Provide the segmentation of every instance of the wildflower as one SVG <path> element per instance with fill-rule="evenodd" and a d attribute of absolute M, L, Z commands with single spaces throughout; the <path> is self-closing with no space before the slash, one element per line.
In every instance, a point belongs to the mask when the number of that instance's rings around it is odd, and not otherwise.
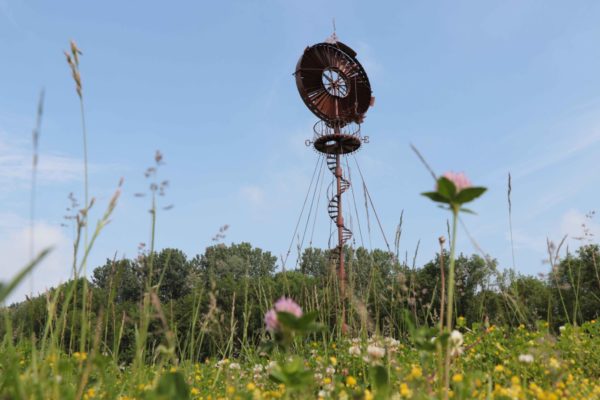
<path fill-rule="evenodd" d="M 346 385 L 349 387 L 354 387 L 357 383 L 356 379 L 352 376 L 351 375 L 346 377 Z"/>
<path fill-rule="evenodd" d="M 355 356 L 360 356 L 361 354 L 361 350 L 359 346 L 358 345 L 354 345 L 350 347 L 348 351 L 350 355 Z"/>
<path fill-rule="evenodd" d="M 229 365 L 229 369 L 234 370 L 239 370 L 240 368 L 240 364 L 238 363 L 232 363 Z"/>
<path fill-rule="evenodd" d="M 336 366 L 337 364 L 337 358 L 333 356 L 331 358 L 330 356 L 330 361 L 333 366 Z"/>
<path fill-rule="evenodd" d="M 518 360 L 521 362 L 526 363 L 528 364 L 533 362 L 534 360 L 534 359 L 533 355 L 529 354 L 521 354 L 520 356 L 519 354 Z"/>
<path fill-rule="evenodd" d="M 256 389 L 256 385 L 253 383 L 251 382 L 246 385 L 246 389 L 249 391 L 254 391 L 252 390 Z"/>
<path fill-rule="evenodd" d="M 73 357 L 78 361 L 85 361 L 87 358 L 87 353 L 85 352 L 75 352 L 74 354 L 73 352 Z"/>
<path fill-rule="evenodd" d="M 192 387 L 190 392 L 191 394 L 191 395 L 195 396 L 199 394 L 200 393 L 198 389 L 194 387 Z"/>
<path fill-rule="evenodd" d="M 462 346 L 464 342 L 464 340 L 463 336 L 461 332 L 457 330 L 452 330 L 451 334 L 449 339 L 451 348 L 451 354 L 452 356 L 456 356 L 462 354 L 463 350 Z"/>
<path fill-rule="evenodd" d="M 459 383 L 463 381 L 463 375 L 461 374 L 456 374 L 452 377 L 452 381 L 456 383 Z"/>
<path fill-rule="evenodd" d="M 95 389 L 93 388 L 89 388 L 84 395 L 84 399 L 90 399 L 95 397 L 96 395 Z"/>
<path fill-rule="evenodd" d="M 367 349 L 367 352 L 371 359 L 380 359 L 384 357 L 385 355 L 385 349 L 381 347 L 379 347 L 375 345 L 369 345 Z"/>
<path fill-rule="evenodd" d="M 558 360 L 556 358 L 552 357 L 549 360 L 550 367 L 554 369 L 558 369 L 560 368 L 560 364 Z"/>
<path fill-rule="evenodd" d="M 432 201 L 449 205 L 454 212 L 458 212 L 463 204 L 470 202 L 479 197 L 487 190 L 483 187 L 473 187 L 470 181 L 464 173 L 446 172 L 443 176 L 437 179 L 435 191 L 422 193 L 425 196 L 431 199 Z"/>
<path fill-rule="evenodd" d="M 500 373 L 504 371 L 504 366 L 502 365 L 496 365 L 494 369 L 494 371 Z"/>
<path fill-rule="evenodd" d="M 257 374 L 261 373 L 264 369 L 264 367 L 260 364 L 255 364 L 253 368 L 253 371 L 256 375 Z"/>
<path fill-rule="evenodd" d="M 414 365 L 413 365 L 409 376 L 413 379 L 417 379 L 421 377 L 422 377 L 422 370 L 420 366 Z"/>
<path fill-rule="evenodd" d="M 443 176 L 454 184 L 458 193 L 465 188 L 471 187 L 471 183 L 467 176 L 463 172 L 457 173 L 450 171 L 443 174 Z"/>
<path fill-rule="evenodd" d="M 406 397 L 411 397 L 412 395 L 412 391 L 405 382 L 400 385 L 400 392 L 401 396 Z"/>
<path fill-rule="evenodd" d="M 266 329 L 271 332 L 279 331 L 280 325 L 277 316 L 277 312 L 286 312 L 291 314 L 299 318 L 303 315 L 301 307 L 291 299 L 284 296 L 279 299 L 274 305 L 274 308 L 270 309 L 265 315 L 264 322 L 265 320 Z"/>

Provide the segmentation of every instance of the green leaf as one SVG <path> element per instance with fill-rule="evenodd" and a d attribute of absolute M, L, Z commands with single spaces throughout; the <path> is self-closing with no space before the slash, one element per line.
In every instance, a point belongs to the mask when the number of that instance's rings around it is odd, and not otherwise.
<path fill-rule="evenodd" d="M 371 372 L 373 381 L 373 384 L 377 398 L 383 399 L 387 398 L 390 391 L 390 384 L 388 374 L 386 368 L 380 365 L 373 367 Z"/>
<path fill-rule="evenodd" d="M 469 214 L 477 215 L 477 213 L 470 209 L 461 207 L 459 211 L 462 212 Z"/>
<path fill-rule="evenodd" d="M 457 189 L 454 183 L 445 177 L 441 176 L 437 181 L 437 192 L 446 198 L 450 199 L 454 199 L 457 193 Z"/>
<path fill-rule="evenodd" d="M 190 390 L 183 376 L 180 372 L 173 372 L 175 373 L 168 372 L 161 377 L 159 381 L 155 392 L 157 396 L 162 399 L 166 399 L 189 400 Z"/>
<path fill-rule="evenodd" d="M 273 382 L 278 383 L 287 383 L 287 376 L 280 370 L 274 370 L 270 373 L 269 377 Z"/>
<path fill-rule="evenodd" d="M 423 196 L 427 197 L 433 201 L 436 202 L 444 203 L 448 204 L 450 200 L 441 195 L 440 193 L 436 192 L 425 192 L 420 194 L 424 195 Z"/>
<path fill-rule="evenodd" d="M 462 204 L 470 202 L 479 197 L 488 189 L 484 187 L 470 187 L 462 190 L 458 193 L 455 199 L 456 203 Z"/>
<path fill-rule="evenodd" d="M 293 330 L 301 330 L 300 319 L 294 315 L 288 312 L 280 311 L 281 312 L 277 312 L 277 318 L 280 324 L 284 326 L 286 328 Z"/>

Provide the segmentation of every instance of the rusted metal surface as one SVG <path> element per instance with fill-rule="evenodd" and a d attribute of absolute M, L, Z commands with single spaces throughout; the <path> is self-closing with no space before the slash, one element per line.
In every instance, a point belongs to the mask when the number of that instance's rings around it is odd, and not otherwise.
<path fill-rule="evenodd" d="M 325 121 L 329 124 L 342 126 L 351 122 L 361 123 L 372 101 L 372 96 L 370 82 L 362 66 L 355 57 L 356 53 L 349 47 L 339 41 L 334 43 L 320 43 L 306 48 L 296 67 L 295 76 L 298 89 L 302 98 L 309 109 L 320 119 Z"/>

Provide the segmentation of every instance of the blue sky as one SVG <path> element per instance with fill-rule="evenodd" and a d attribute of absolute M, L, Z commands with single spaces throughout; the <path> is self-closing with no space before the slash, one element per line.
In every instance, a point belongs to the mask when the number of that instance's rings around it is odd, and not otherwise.
<path fill-rule="evenodd" d="M 191 256 L 202 252 L 221 225 L 230 224 L 225 243 L 248 241 L 279 256 L 286 251 L 318 156 L 303 144 L 311 135 L 315 117 L 306 109 L 297 92 L 292 74 L 303 49 L 330 36 L 335 16 L 338 38 L 355 49 L 370 78 L 376 101 L 361 129 L 372 140 L 356 155 L 388 237 L 392 241 L 401 210 L 405 210 L 401 252 L 411 258 L 419 241 L 418 264 L 433 258 L 439 236 L 446 233 L 446 214 L 418 194 L 431 188 L 433 182 L 408 145 L 415 144 L 438 173 L 448 170 L 465 171 L 476 184 L 489 187 L 489 192 L 472 206 L 480 214 L 463 218 L 475 240 L 504 267 L 512 267 L 506 193 L 507 173 L 513 176 L 513 227 L 517 270 L 530 275 L 545 271 L 546 238 L 557 241 L 566 233 L 573 249 L 588 211 L 598 209 L 600 175 L 596 171 L 600 149 L 600 2 L 504 1 L 409 2 L 307 1 L 150 2 L 146 1 L 61 2 L 0 0 L 0 248 L 3 258 L 0 280 L 8 280 L 29 258 L 29 216 L 31 137 L 38 92 L 45 87 L 46 103 L 40 142 L 40 165 L 35 227 L 36 249 L 54 243 L 54 252 L 13 298 L 19 299 L 33 287 L 36 292 L 69 278 L 72 229 L 61 227 L 70 192 L 83 199 L 82 148 L 78 102 L 63 52 L 73 38 L 82 50 L 81 68 L 89 134 L 90 192 L 97 200 L 91 221 L 97 220 L 122 176 L 125 180 L 122 197 L 110 225 L 102 233 L 91 255 L 91 268 L 108 258 L 136 256 L 138 243 L 149 241 L 148 199 L 133 196 L 148 189 L 143 173 L 159 148 L 166 162 L 159 175 L 171 183 L 161 204 L 175 207 L 158 215 L 157 247 L 179 247 Z M 319 209 L 314 245 L 326 247 L 329 227 L 325 209 Z M 476 250 L 460 231 L 459 250 L 470 254 Z M 599 224 L 595 220 L 586 221 L 591 231 L 600 234 Z M 373 227 L 373 247 L 384 246 Z"/>

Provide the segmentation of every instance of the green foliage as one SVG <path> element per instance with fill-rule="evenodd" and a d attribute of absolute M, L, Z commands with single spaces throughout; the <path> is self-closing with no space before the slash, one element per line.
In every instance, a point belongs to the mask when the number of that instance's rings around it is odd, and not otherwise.
<path fill-rule="evenodd" d="M 441 176 L 437 181 L 437 190 L 433 192 L 425 192 L 421 194 L 435 202 L 446 204 L 451 207 L 455 207 L 460 208 L 460 206 L 474 200 L 482 195 L 487 189 L 483 187 L 468 187 L 458 191 L 454 183 L 448 178 Z M 470 209 L 465 211 L 470 212 Z"/>
<path fill-rule="evenodd" d="M 166 372 L 160 378 L 154 392 L 144 397 L 149 400 L 188 400 L 190 397 L 190 389 L 183 375 L 179 372 Z"/>

